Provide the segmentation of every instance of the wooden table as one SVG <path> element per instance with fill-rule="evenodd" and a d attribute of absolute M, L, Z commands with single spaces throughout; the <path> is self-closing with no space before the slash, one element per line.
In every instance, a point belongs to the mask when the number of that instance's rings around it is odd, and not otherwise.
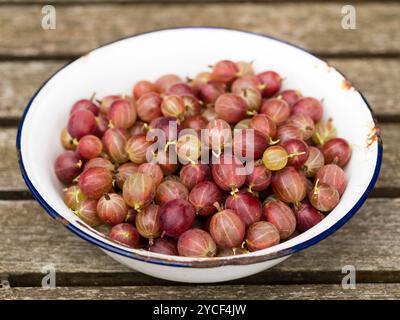
<path fill-rule="evenodd" d="M 129 0 L 115 2 L 104 0 L 79 1 L 51 0 L 0 0 L 0 281 L 0 299 L 62 298 L 143 299 L 165 298 L 172 299 L 198 298 L 309 299 L 337 299 L 400 298 L 400 169 L 400 89 L 400 3 L 396 1 L 355 1 L 357 30 L 344 30 L 341 26 L 341 2 L 307 1 L 295 3 L 287 1 L 255 1 L 251 3 L 207 3 L 199 1 L 168 3 Z M 384 157 L 380 178 L 372 195 L 356 216 L 340 230 L 322 242 L 294 256 L 275 268 L 244 279 L 217 285 L 183 285 L 160 280 L 132 271 L 113 261 L 93 246 L 75 236 L 49 217 L 32 198 L 20 176 L 15 149 L 16 128 L 21 114 L 29 98 L 40 84 L 66 62 L 100 45 L 119 38 L 148 30 L 181 25 L 207 25 L 231 27 L 264 33 L 295 43 L 314 52 L 345 73 L 366 96 L 374 109 L 383 133 Z M 43 30 L 41 26 L 41 8 L 46 3 L 54 4 L 57 14 L 57 30 Z M 57 288 L 53 290 L 41 289 L 42 267 L 53 263 L 57 273 Z M 341 287 L 342 269 L 346 265 L 356 266 L 357 286 L 355 290 L 346 290 Z"/>

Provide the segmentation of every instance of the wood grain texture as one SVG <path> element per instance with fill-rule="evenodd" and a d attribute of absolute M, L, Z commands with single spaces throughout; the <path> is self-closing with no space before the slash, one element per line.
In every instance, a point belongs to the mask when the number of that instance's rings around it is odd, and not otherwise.
<path fill-rule="evenodd" d="M 8 279 L 13 286 L 38 286 L 42 277 L 41 268 L 52 263 L 56 269 L 59 285 L 74 285 L 159 284 L 169 283 L 134 272 L 111 259 L 94 246 L 82 240 L 54 221 L 34 201 L 0 201 L 0 279 Z M 342 266 L 353 264 L 356 268 L 359 282 L 383 281 L 387 282 L 400 281 L 400 244 L 396 236 L 400 230 L 400 199 L 369 199 L 360 211 L 340 230 L 318 244 L 293 256 L 273 269 L 248 278 L 235 281 L 235 283 L 269 284 L 274 283 L 340 283 Z"/>
<path fill-rule="evenodd" d="M 207 286 L 203 285 L 180 287 L 166 286 L 152 286 L 110 287 L 60 287 L 52 290 L 39 288 L 16 288 L 0 290 L 0 300 L 9 299 L 9 300 L 26 299 L 96 299 L 107 300 L 111 299 L 134 300 L 164 299 L 171 300 L 185 300 L 192 299 L 197 300 L 205 298 L 212 300 L 222 300 L 220 299 L 233 300 L 239 299 L 246 300 L 268 300 L 283 299 L 294 300 L 298 299 L 305 300 L 325 300 L 334 299 L 343 300 L 352 299 L 356 300 L 371 299 L 398 299 L 400 296 L 400 284 L 360 284 L 353 290 L 345 290 L 339 285 L 292 285 L 280 286 L 276 285 L 272 286 L 265 285 L 253 286 L 236 285 L 216 286 Z"/>
<path fill-rule="evenodd" d="M 386 120 L 396 119 L 400 118 L 400 92 L 397 86 L 400 81 L 400 59 L 329 59 L 328 63 L 337 68 L 345 74 L 367 98 L 374 110 L 378 118 Z M 26 62 L 0 62 L 0 102 L 0 118 L 16 118 L 21 115 L 30 98 L 46 79 L 50 77 L 53 73 L 64 65 L 67 61 L 30 61 Z"/>
<path fill-rule="evenodd" d="M 132 4 L 116 5 L 108 4 L 92 6 L 79 5 L 61 6 L 57 8 L 57 30 L 43 30 L 41 26 L 42 13 L 40 5 L 11 6 L 2 6 L 0 13 L 0 56 L 6 57 L 69 56 L 81 55 L 98 46 L 116 39 L 138 33 L 161 28 L 191 25 L 208 25 L 241 29 L 268 34 L 297 44 L 317 53 L 326 54 L 398 54 L 400 50 L 399 18 L 400 12 L 400 3 L 388 3 L 384 5 L 376 3 L 357 4 L 357 30 L 344 30 L 341 25 L 342 16 L 341 11 L 343 4 L 335 3 L 302 3 L 295 6 L 291 3 L 256 4 L 246 3 L 239 4 L 229 3 L 226 4 Z M 111 17 L 117 17 L 109 23 Z"/>
<path fill-rule="evenodd" d="M 398 170 L 398 164 L 400 160 L 400 146 L 398 142 L 400 138 L 400 124 L 382 124 L 381 128 L 384 142 L 383 162 L 379 178 L 376 187 L 377 191 L 381 192 L 387 190 L 396 194 L 400 188 L 400 170 Z M 27 189 L 21 177 L 18 165 L 15 146 L 16 132 L 16 128 L 2 128 L 0 131 L 0 157 L 3 159 L 0 162 L 0 193 L 3 191 L 26 191 Z M 385 194 L 379 193 L 380 196 L 385 196 Z M 393 196 L 393 193 L 386 195 L 389 196 Z M 377 189 L 383 189 L 380 191 Z"/>

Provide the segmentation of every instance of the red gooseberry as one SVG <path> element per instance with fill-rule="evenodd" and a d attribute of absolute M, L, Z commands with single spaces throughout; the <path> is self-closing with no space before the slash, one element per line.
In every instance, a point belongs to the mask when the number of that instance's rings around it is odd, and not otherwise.
<path fill-rule="evenodd" d="M 140 172 L 136 172 L 129 176 L 126 180 L 123 186 L 122 194 L 126 204 L 133 208 L 137 211 L 141 210 L 152 202 L 155 195 L 156 190 L 156 186 L 152 177 Z"/>
<path fill-rule="evenodd" d="M 152 177 L 154 182 L 156 186 L 159 186 L 161 183 L 164 177 L 164 174 L 161 168 L 158 164 L 152 163 L 144 163 L 140 165 L 139 164 L 138 171 L 143 173 Z"/>
<path fill-rule="evenodd" d="M 101 157 L 97 157 L 92 159 L 91 159 L 85 163 L 83 172 L 84 171 L 86 171 L 88 169 L 96 167 L 101 167 L 106 169 L 112 172 L 114 171 L 115 167 L 108 159 Z"/>
<path fill-rule="evenodd" d="M 81 173 L 82 167 L 82 162 L 79 157 L 78 154 L 73 151 L 65 151 L 56 158 L 54 166 L 55 172 L 57 177 L 61 182 L 65 184 L 69 184 Z"/>
<path fill-rule="evenodd" d="M 262 191 L 268 188 L 271 182 L 272 175 L 270 170 L 269 170 L 264 166 L 262 162 L 257 162 L 254 164 L 254 168 L 252 172 L 246 176 L 246 183 L 248 186 L 248 190 L 251 192 L 256 191 L 254 192 Z"/>
<path fill-rule="evenodd" d="M 276 98 L 270 98 L 272 99 L 265 100 L 262 105 L 260 110 L 262 114 L 265 114 L 269 116 L 278 126 L 284 124 L 287 120 L 289 117 L 291 112 L 290 108 L 288 104 L 285 100 Z"/>
<path fill-rule="evenodd" d="M 142 120 L 146 122 L 150 122 L 155 119 L 162 116 L 161 109 L 161 104 L 163 100 L 159 94 L 154 92 L 148 92 L 150 93 L 143 94 L 139 99 L 137 102 L 137 109 L 138 117 Z"/>
<path fill-rule="evenodd" d="M 259 131 L 252 129 L 246 129 L 244 130 L 235 130 L 234 135 L 233 144 L 234 150 L 234 154 L 239 157 L 244 157 L 247 159 L 251 158 L 252 159 L 259 159 L 263 154 L 265 150 L 268 146 L 268 142 L 265 138 Z"/>
<path fill-rule="evenodd" d="M 86 135 L 79 140 L 79 145 L 78 143 L 77 151 L 80 156 L 81 157 L 88 160 L 94 158 L 98 157 L 102 152 L 103 148 L 103 144 L 102 142 L 97 136 L 93 135 Z"/>
<path fill-rule="evenodd" d="M 251 251 L 255 251 L 265 249 L 275 245 L 280 242 L 280 236 L 279 232 L 276 227 L 272 224 L 266 221 L 259 221 L 254 223 L 249 226 L 246 232 L 246 244 L 247 248 Z"/>
<path fill-rule="evenodd" d="M 174 199 L 163 204 L 160 211 L 160 215 L 161 229 L 163 230 L 163 234 L 173 237 L 179 237 L 183 233 L 189 229 L 190 229 L 194 222 L 195 218 L 195 210 L 193 206 L 187 200 L 183 199 Z"/>
<path fill-rule="evenodd" d="M 182 82 L 182 80 L 178 75 L 172 74 L 167 74 L 162 76 L 155 81 L 155 85 L 158 92 L 161 93 L 166 93 L 169 88 L 176 83 L 178 83 Z"/>
<path fill-rule="evenodd" d="M 189 195 L 189 202 L 193 205 L 195 209 L 197 214 L 203 216 L 207 216 L 211 215 L 216 212 L 219 205 L 222 199 L 222 195 L 221 192 L 215 183 L 211 181 L 204 181 L 195 185 L 191 191 Z"/>
<path fill-rule="evenodd" d="M 291 107 L 300 99 L 302 95 L 300 91 L 296 90 L 292 90 L 288 89 L 290 90 L 285 90 L 280 93 L 278 97 L 282 98 L 284 100 L 288 103 L 289 107 Z"/>
<path fill-rule="evenodd" d="M 289 139 L 284 141 L 281 145 L 287 151 L 288 155 L 288 164 L 289 166 L 293 166 L 297 168 L 302 166 L 307 161 L 309 154 L 309 148 L 307 144 L 302 140 L 298 139 Z"/>
<path fill-rule="evenodd" d="M 211 170 L 214 181 L 221 189 L 228 191 L 236 192 L 240 188 L 242 187 L 245 182 L 246 176 L 244 173 L 245 170 L 243 165 L 237 157 L 228 154 L 226 155 L 222 155 L 219 159 L 219 163 L 213 164 L 211 166 Z"/>
<path fill-rule="evenodd" d="M 165 180 L 157 187 L 156 194 L 156 201 L 161 204 L 162 204 L 175 199 L 182 199 L 187 200 L 189 195 L 189 191 L 187 189 L 181 182 L 173 180 Z"/>
<path fill-rule="evenodd" d="M 263 211 L 263 217 L 269 222 L 275 226 L 279 232 L 280 238 L 281 240 L 285 240 L 289 238 L 294 232 L 296 228 L 296 218 L 291 208 L 286 204 L 279 200 L 273 199 L 268 201 L 264 204 Z"/>
<path fill-rule="evenodd" d="M 332 119 L 328 119 L 327 121 L 322 120 L 315 125 L 315 129 L 313 134 L 312 137 L 313 142 L 318 146 L 321 146 L 331 139 L 335 138 L 337 133 L 336 129 L 333 125 L 333 121 Z"/>
<path fill-rule="evenodd" d="M 64 202 L 67 206 L 69 208 L 76 211 L 80 203 L 86 199 L 86 196 L 85 196 L 77 185 L 73 185 L 63 190 L 63 198 Z"/>
<path fill-rule="evenodd" d="M 247 114 L 247 105 L 245 100 L 241 97 L 237 95 L 230 93 L 224 93 L 218 97 L 215 103 L 215 110 L 217 117 L 226 121 L 229 123 L 236 123 L 245 118 Z"/>
<path fill-rule="evenodd" d="M 138 248 L 140 245 L 140 236 L 138 232 L 135 227 L 128 223 L 122 223 L 117 225 L 116 225 L 110 230 L 109 237 L 113 240 L 120 243 L 133 248 Z"/>
<path fill-rule="evenodd" d="M 83 201 L 82 201 L 74 212 L 77 216 L 87 224 L 92 227 L 96 227 L 102 224 L 102 222 L 97 213 L 97 200 L 85 200 Z"/>
<path fill-rule="evenodd" d="M 325 160 L 323 155 L 321 151 L 317 148 L 313 146 L 309 146 L 309 154 L 307 159 L 302 168 L 302 170 L 308 178 L 313 177 L 314 177 L 317 171 L 324 166 L 324 162 Z"/>
<path fill-rule="evenodd" d="M 134 164 L 129 162 L 130 163 L 125 163 L 119 166 L 117 169 L 114 173 L 114 178 L 116 183 L 120 189 L 122 189 L 125 182 L 128 177 L 135 173 L 139 171 L 139 170 L 138 166 Z"/>
<path fill-rule="evenodd" d="M 306 97 L 299 99 L 293 106 L 292 110 L 293 114 L 301 114 L 309 116 L 312 118 L 314 122 L 317 122 L 321 120 L 323 113 L 323 109 L 322 105 L 320 101 L 312 97 Z"/>
<path fill-rule="evenodd" d="M 314 121 L 313 120 L 310 116 L 301 114 L 297 114 L 291 116 L 286 123 L 289 125 L 296 127 L 300 130 L 302 134 L 302 139 L 307 140 L 312 137 L 313 134 L 315 129 Z"/>
<path fill-rule="evenodd" d="M 151 252 L 162 254 L 171 255 L 178 255 L 178 253 L 177 246 L 175 242 L 169 239 L 163 238 L 158 238 L 153 240 L 153 243 L 148 246 L 148 250 Z"/>
<path fill-rule="evenodd" d="M 197 228 L 196 228 L 185 231 L 178 239 L 177 247 L 179 255 L 189 257 L 212 257 L 216 255 L 217 251 L 217 247 L 215 242 L 208 232 Z"/>
<path fill-rule="evenodd" d="M 263 86 L 261 92 L 263 96 L 263 97 L 268 98 L 272 96 L 278 92 L 280 90 L 282 79 L 279 74 L 274 71 L 265 71 L 265 72 L 258 74 L 257 77 Z"/>
<path fill-rule="evenodd" d="M 341 167 L 345 166 L 351 158 L 351 152 L 352 154 L 351 148 L 349 144 L 345 139 L 339 138 L 333 138 L 328 141 L 322 146 L 322 152 L 324 156 L 326 164 L 332 163 L 336 164 Z"/>
<path fill-rule="evenodd" d="M 85 109 L 81 109 L 71 114 L 67 126 L 69 134 L 74 138 L 79 139 L 86 135 L 95 133 L 96 127 L 96 119 L 93 113 Z"/>
<path fill-rule="evenodd" d="M 149 244 L 151 245 L 154 239 L 161 235 L 160 214 L 160 207 L 155 204 L 151 204 L 145 208 L 140 212 L 136 216 L 135 222 L 137 230 L 142 237 L 149 239 Z"/>
<path fill-rule="evenodd" d="M 97 213 L 101 220 L 106 223 L 110 225 L 116 225 L 125 221 L 128 213 L 128 208 L 123 199 L 119 194 L 113 193 L 106 193 L 98 200 L 97 207 Z"/>
<path fill-rule="evenodd" d="M 260 201 L 255 197 L 249 193 L 239 192 L 228 197 L 225 202 L 225 208 L 234 210 L 239 217 L 241 218 L 245 225 L 247 227 L 253 223 L 260 220 L 262 213 L 262 207 Z"/>
<path fill-rule="evenodd" d="M 177 95 L 170 95 L 164 97 L 162 102 L 161 105 L 161 113 L 166 117 L 171 117 L 175 118 L 182 119 L 185 111 L 185 105 L 182 97 Z"/>
<path fill-rule="evenodd" d="M 131 127 L 135 122 L 137 118 L 137 114 L 136 109 L 132 101 L 128 99 L 120 99 L 113 102 L 107 112 L 107 116 L 112 126 L 119 128 L 126 129 Z"/>
<path fill-rule="evenodd" d="M 128 155 L 125 149 L 127 141 L 126 134 L 123 130 L 116 128 L 109 128 L 105 133 L 102 138 L 103 143 L 106 150 L 111 159 L 115 162 L 120 163 L 125 163 L 128 159 Z"/>
<path fill-rule="evenodd" d="M 106 193 L 110 191 L 112 187 L 112 175 L 110 171 L 104 168 L 99 167 L 96 167 L 85 170 L 80 176 L 79 179 L 79 186 L 83 193 L 90 199 L 98 199 Z"/>
<path fill-rule="evenodd" d="M 180 179 L 182 183 L 183 184 L 190 190 L 196 185 L 201 182 L 207 180 L 210 176 L 210 167 L 206 164 L 192 163 L 188 163 L 181 168 L 180 173 Z"/>
<path fill-rule="evenodd" d="M 334 188 L 328 184 L 324 183 L 319 183 L 319 180 L 317 180 L 314 186 L 308 195 L 310 203 L 317 209 L 323 212 L 327 212 L 332 210 L 336 207 L 340 200 L 339 192 Z"/>
<path fill-rule="evenodd" d="M 274 173 L 272 177 L 272 182 L 271 182 L 273 190 L 277 197 L 282 201 L 289 203 L 297 204 L 305 198 L 306 194 L 306 186 L 305 179 L 302 174 L 297 171 L 294 167 L 286 167 L 281 170 Z"/>
<path fill-rule="evenodd" d="M 81 99 L 74 103 L 71 109 L 70 113 L 71 115 L 75 112 L 79 110 L 86 110 L 92 112 L 95 116 L 98 115 L 99 111 L 99 107 L 91 100 L 87 99 Z"/>
<path fill-rule="evenodd" d="M 300 205 L 296 206 L 294 210 L 297 222 L 297 230 L 301 232 L 304 232 L 311 228 L 323 220 L 324 216 L 323 214 L 316 209 L 310 204 L 306 203 L 300 203 Z"/>
<path fill-rule="evenodd" d="M 125 149 L 128 155 L 130 161 L 131 161 L 136 164 L 141 164 L 147 161 L 147 151 L 153 143 L 153 142 L 146 139 L 148 138 L 144 135 L 135 135 L 137 136 L 133 136 L 127 141 Z"/>
<path fill-rule="evenodd" d="M 344 192 L 347 184 L 345 174 L 342 168 L 335 164 L 327 164 L 318 170 L 314 178 L 315 183 L 318 179 L 320 183 L 325 183 L 331 186 L 336 189 L 341 197 Z"/>
<path fill-rule="evenodd" d="M 233 81 L 239 74 L 239 69 L 237 65 L 233 62 L 229 60 L 223 60 L 218 62 L 213 66 L 213 67 L 211 75 L 211 79 L 215 81 L 226 83 Z"/>
<path fill-rule="evenodd" d="M 139 99 L 144 95 L 150 92 L 156 92 L 156 86 L 152 82 L 145 80 L 141 80 L 136 83 L 133 88 L 133 97 L 134 95 L 135 99 Z"/>
<path fill-rule="evenodd" d="M 225 210 L 215 213 L 211 218 L 209 225 L 209 230 L 212 237 L 218 246 L 222 248 L 232 248 L 240 246 L 244 238 L 245 234 L 245 225 L 244 223 L 234 210 L 229 209 L 225 209 Z"/>

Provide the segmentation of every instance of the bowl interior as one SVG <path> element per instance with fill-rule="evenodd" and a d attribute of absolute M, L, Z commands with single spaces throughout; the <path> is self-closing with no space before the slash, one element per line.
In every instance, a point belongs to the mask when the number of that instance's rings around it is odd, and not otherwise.
<path fill-rule="evenodd" d="M 76 216 L 64 205 L 62 198 L 62 185 L 58 182 L 53 169 L 54 160 L 62 150 L 59 140 L 60 131 L 66 125 L 70 108 L 75 100 L 89 97 L 95 92 L 98 98 L 114 93 L 125 93 L 130 94 L 132 86 L 136 81 L 143 79 L 155 80 L 158 76 L 168 73 L 177 73 L 183 77 L 192 76 L 201 71 L 207 70 L 208 66 L 222 59 L 253 61 L 255 70 L 259 72 L 271 69 L 277 71 L 284 78 L 283 89 L 299 89 L 304 96 L 310 95 L 323 100 L 324 110 L 324 118 L 332 118 L 340 136 L 352 143 L 353 155 L 345 170 L 348 181 L 348 186 L 338 206 L 320 223 L 313 228 L 291 240 L 270 248 L 249 254 L 253 256 L 282 252 L 310 241 L 353 213 L 366 191 L 370 186 L 380 162 L 379 147 L 377 141 L 367 146 L 369 134 L 374 127 L 374 122 L 370 110 L 359 93 L 347 85 L 342 75 L 324 62 L 304 51 L 288 44 L 266 37 L 239 31 L 209 28 L 185 28 L 166 30 L 149 33 L 118 41 L 95 50 L 73 62 L 54 75 L 41 89 L 31 101 L 20 129 L 20 146 L 21 164 L 32 187 L 41 198 L 41 203 L 68 221 L 83 237 L 93 239 L 104 245 L 108 249 L 112 248 L 124 251 L 129 255 L 133 252 L 148 256 L 163 257 L 162 255 L 131 249 L 108 240 L 91 228 L 82 224 Z M 163 258 L 179 262 L 195 260 L 195 258 L 173 257 Z M 241 256 L 236 256 L 228 259 L 237 259 Z"/>

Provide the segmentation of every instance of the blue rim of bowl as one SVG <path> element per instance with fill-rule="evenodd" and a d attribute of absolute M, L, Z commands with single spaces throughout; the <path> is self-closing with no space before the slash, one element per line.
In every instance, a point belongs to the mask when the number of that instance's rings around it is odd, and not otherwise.
<path fill-rule="evenodd" d="M 173 259 L 173 256 L 157 257 L 151 257 L 147 254 L 141 254 L 140 251 L 132 252 L 113 245 L 108 244 L 90 235 L 67 221 L 46 202 L 31 182 L 25 169 L 21 153 L 21 134 L 26 116 L 35 98 L 46 84 L 58 73 L 79 58 L 77 58 L 67 63 L 46 80 L 35 93 L 30 100 L 21 118 L 18 129 L 16 141 L 16 145 L 18 156 L 18 160 L 22 176 L 28 188 L 34 197 L 52 218 L 64 224 L 65 227 L 75 234 L 89 242 L 103 249 L 125 257 L 141 261 L 173 267 L 195 267 L 202 268 L 215 267 L 227 265 L 246 265 L 281 258 L 309 247 L 319 242 L 340 228 L 357 212 L 366 200 L 369 194 L 372 190 L 378 178 L 382 160 L 383 148 L 379 131 L 378 134 L 378 149 L 375 170 L 368 186 L 360 198 L 351 209 L 338 221 L 330 227 L 312 238 L 288 248 L 275 252 L 262 255 L 253 256 L 241 255 L 223 258 L 195 259 L 188 261 L 178 261 Z M 283 43 L 300 50 L 319 60 L 327 62 L 308 51 L 291 43 L 263 34 L 243 30 L 219 27 L 195 26 L 187 26 L 153 30 L 125 37 L 111 42 L 94 49 L 95 50 L 120 41 L 148 34 L 170 30 L 191 29 L 225 30 L 238 32 L 257 36 Z M 355 89 L 360 95 L 368 108 L 376 125 L 376 122 L 373 111 L 368 102 L 361 92 Z M 335 70 L 346 79 L 345 75 L 335 68 Z"/>

